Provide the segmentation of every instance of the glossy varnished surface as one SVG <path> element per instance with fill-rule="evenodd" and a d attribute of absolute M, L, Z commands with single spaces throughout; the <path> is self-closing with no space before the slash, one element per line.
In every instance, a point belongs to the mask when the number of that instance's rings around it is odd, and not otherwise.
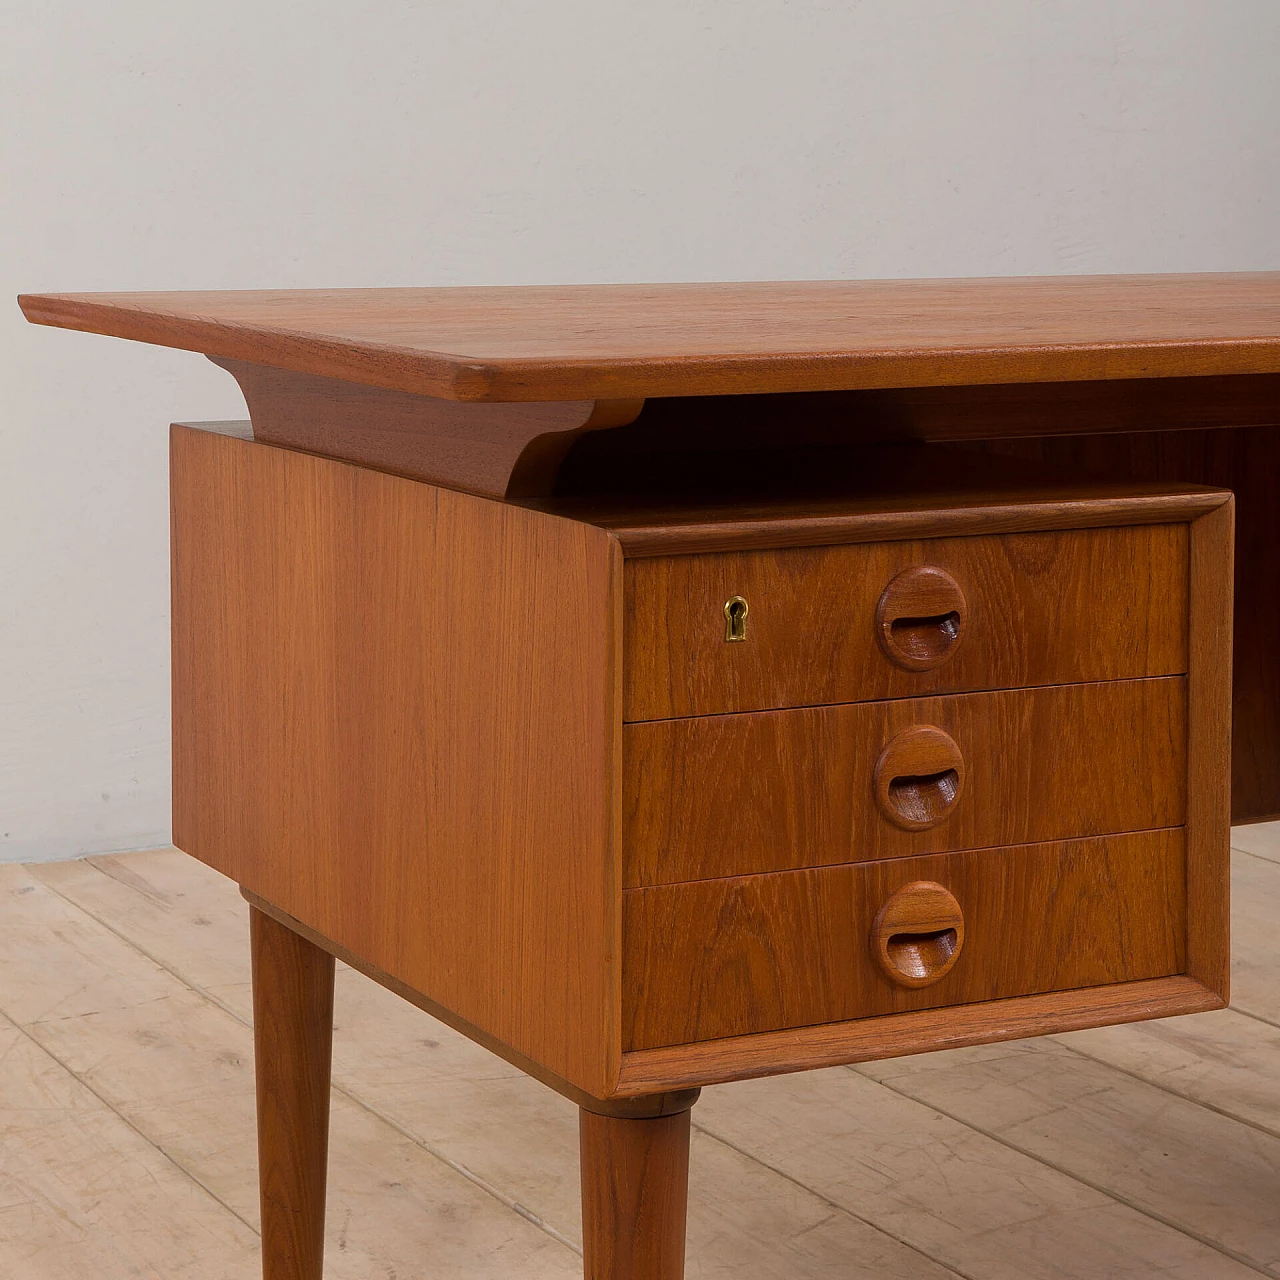
<path fill-rule="evenodd" d="M 20 300 L 28 319 L 401 390 L 461 400 L 540 400 L 748 393 L 1280 372 L 1280 273 L 1225 274 L 888 281 L 59 295 L 28 295 Z"/>
<path fill-rule="evenodd" d="M 624 1046 L 634 1050 L 912 1010 L 1176 974 L 1186 965 L 1184 832 L 1171 830 L 999 850 L 988 850 L 626 890 L 624 897 Z M 894 891 L 916 880 L 936 881 L 956 896 L 965 915 L 965 947 L 953 969 L 934 985 L 913 991 L 890 982 L 873 961 L 870 944 L 876 912 Z"/>
<path fill-rule="evenodd" d="M 1186 815 L 1187 725 L 1185 679 L 1169 677 L 673 720 L 627 725 L 624 730 L 624 882 L 634 886 L 1181 825 Z M 937 726 L 958 745 L 964 788 L 932 825 L 904 830 L 878 802 L 879 760 L 901 736 L 920 726 Z M 948 767 L 949 761 L 923 760 L 897 772 L 928 775 Z"/>

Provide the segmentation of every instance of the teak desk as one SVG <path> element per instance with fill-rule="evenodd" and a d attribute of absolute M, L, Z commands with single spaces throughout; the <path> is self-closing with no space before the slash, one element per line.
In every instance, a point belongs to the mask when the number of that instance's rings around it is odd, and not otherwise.
<path fill-rule="evenodd" d="M 322 1262 L 333 964 L 337 955 L 580 1104 L 585 1264 L 590 1280 L 674 1280 L 682 1275 L 689 1109 L 703 1084 L 1223 1006 L 1227 990 L 1226 824 L 1280 815 L 1279 506 L 1272 497 L 1280 439 L 1280 274 L 845 283 L 24 296 L 31 321 L 204 352 L 239 380 L 253 424 L 172 429 L 175 842 L 237 880 L 251 905 L 264 1267 L 268 1280 L 319 1280 Z M 1238 505 L 1232 646 L 1233 497 Z"/>

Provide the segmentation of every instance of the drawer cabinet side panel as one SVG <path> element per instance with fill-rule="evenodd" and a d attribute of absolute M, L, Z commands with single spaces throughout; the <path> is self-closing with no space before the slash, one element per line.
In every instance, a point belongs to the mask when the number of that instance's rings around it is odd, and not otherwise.
<path fill-rule="evenodd" d="M 309 455 L 177 427 L 172 436 L 173 538 L 174 823 L 175 843 L 306 925 L 562 1079 L 600 1097 L 613 1090 L 618 1068 L 620 895 L 617 814 L 618 702 L 615 653 L 622 558 L 609 534 L 584 525 Z"/>

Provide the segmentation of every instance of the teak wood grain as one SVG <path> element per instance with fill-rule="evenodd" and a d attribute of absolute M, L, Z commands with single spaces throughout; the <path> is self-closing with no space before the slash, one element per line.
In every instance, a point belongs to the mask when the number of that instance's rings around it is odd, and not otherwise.
<path fill-rule="evenodd" d="M 735 396 L 471 404 L 215 357 L 237 380 L 248 404 L 256 438 L 487 496 L 529 500 L 542 496 L 607 491 L 621 484 L 632 492 L 661 493 L 677 473 L 685 482 L 714 460 L 714 490 L 723 494 L 734 476 L 768 475 L 771 498 L 780 500 L 778 480 L 795 466 L 789 458 L 872 442 L 954 441 L 1062 433 L 1111 432 L 1280 422 L 1280 375 L 1154 379 L 1125 382 L 1055 383 Z M 781 468 L 768 457 L 786 440 Z M 839 475 L 838 461 L 827 470 Z"/>
<path fill-rule="evenodd" d="M 382 892 L 379 877 L 367 875 L 371 862 L 368 856 L 358 860 L 347 856 L 344 847 L 336 857 L 331 851 L 334 844 L 332 832 L 336 830 L 351 842 L 356 838 L 342 828 L 342 815 L 350 808 L 349 797 L 355 794 L 358 808 L 362 804 L 379 809 L 380 830 L 394 832 L 405 827 L 415 838 L 422 839 L 422 812 L 426 806 L 416 797 L 423 793 L 408 789 L 409 807 L 403 812 L 397 811 L 394 800 L 403 794 L 399 783 L 393 786 L 379 769 L 385 759 L 395 765 L 402 731 L 397 727 L 406 724 L 406 716 L 414 726 L 434 723 L 427 712 L 418 713 L 406 704 L 416 696 L 414 680 L 421 677 L 407 678 L 404 667 L 388 666 L 382 661 L 388 644 L 393 650 L 402 647 L 411 655 L 403 661 L 422 662 L 422 650 L 430 656 L 434 644 L 441 643 L 441 620 L 438 610 L 426 613 L 419 609 L 386 610 L 380 605 L 376 612 L 377 624 L 370 623 L 370 611 L 349 619 L 352 636 L 358 631 L 361 645 L 353 639 L 348 642 L 350 647 L 342 650 L 342 667 L 355 675 L 357 686 L 364 679 L 361 672 L 378 671 L 378 684 L 391 691 L 385 700 L 367 708 L 367 720 L 358 714 L 353 722 L 360 729 L 353 738 L 350 749 L 354 753 L 363 750 L 366 757 L 375 756 L 375 770 L 360 772 L 363 762 L 353 758 L 347 771 L 318 774 L 307 754 L 272 747 L 273 755 L 254 748 L 250 759 L 260 767 L 265 760 L 278 771 L 275 785 L 249 768 L 251 776 L 243 785 L 237 775 L 236 786 L 242 787 L 252 803 L 247 810 L 243 804 L 234 810 L 234 840 L 220 839 L 204 850 L 216 866 L 220 860 L 235 875 L 251 863 L 257 864 L 251 875 L 247 873 L 238 876 L 259 902 L 308 930 L 331 950 L 358 958 L 364 968 L 402 993 L 414 992 L 426 1006 L 449 1010 L 455 1023 L 514 1060 L 532 1063 L 539 1068 L 540 1077 L 571 1095 L 577 1089 L 592 1097 L 612 1096 L 621 1031 L 616 986 L 612 1013 L 602 1004 L 601 1021 L 585 1031 L 582 1020 L 571 1023 L 567 1015 L 559 1024 L 570 1044 L 597 1066 L 596 1070 L 580 1072 L 576 1081 L 564 1064 L 569 1058 L 565 1052 L 548 1051 L 545 1046 L 548 1042 L 559 1048 L 564 1042 L 545 1032 L 547 1017 L 543 1011 L 539 993 L 556 984 L 556 979 L 548 976 L 551 968 L 521 961 L 514 970 L 506 958 L 511 952 L 497 949 L 501 963 L 489 967 L 471 966 L 464 975 L 446 966 L 423 963 L 420 969 L 411 971 L 401 962 L 403 953 L 413 946 L 419 948 L 410 955 L 418 958 L 426 951 L 428 960 L 437 955 L 450 954 L 445 948 L 456 939 L 474 937 L 473 923 L 454 916 L 448 921 L 454 932 L 442 941 L 440 934 L 447 931 L 428 932 L 429 941 L 424 945 L 418 901 L 403 893 L 396 897 L 387 892 L 374 900 L 379 904 L 376 916 L 372 906 L 366 906 L 375 895 Z M 312 589 L 328 596 L 360 602 L 363 596 L 352 583 L 358 582 L 362 591 L 367 589 L 356 574 L 349 582 L 345 576 L 348 557 L 333 555 L 334 538 L 317 537 L 332 524 L 334 492 L 345 492 L 351 504 L 364 512 L 364 518 L 355 522 L 351 506 L 342 509 L 344 523 L 338 521 L 345 537 L 371 549 L 369 563 L 378 562 L 384 574 L 392 574 L 396 584 L 415 583 L 435 562 L 422 541 L 408 535 L 416 520 L 403 516 L 394 538 L 388 534 L 380 541 L 369 536 L 382 529 L 382 522 L 372 514 L 380 509 L 387 494 L 398 494 L 411 512 L 423 510 L 435 513 L 443 502 L 445 511 L 453 511 L 451 504 L 458 504 L 457 511 L 492 512 L 534 518 L 536 514 L 432 489 L 428 486 L 313 458 L 288 451 L 234 439 L 227 440 L 206 433 L 179 430 L 175 435 L 175 503 L 188 509 L 186 516 L 175 515 L 175 528 L 180 535 L 175 539 L 176 559 L 190 587 L 198 587 L 198 596 L 205 601 L 199 626 L 191 627 L 180 591 L 175 598 L 175 615 L 180 627 L 175 643 L 175 654 L 188 653 L 188 662 L 179 656 L 177 670 L 181 689 L 199 690 L 194 681 L 198 672 L 206 690 L 202 699 L 183 695 L 190 708 L 185 721 L 181 711 L 176 719 L 179 777 L 178 830 L 183 830 L 184 813 L 190 816 L 191 806 L 183 809 L 183 796 L 202 794 L 211 798 L 207 804 L 216 806 L 222 795 L 230 795 L 229 789 L 219 792 L 213 770 L 205 767 L 202 779 L 199 770 L 194 769 L 194 745 L 198 740 L 191 732 L 195 710 L 204 701 L 213 703 L 226 718 L 219 729 L 235 747 L 225 750 L 225 759 L 219 758 L 219 770 L 230 768 L 245 755 L 235 734 L 248 735 L 248 741 L 263 731 L 248 717 L 241 717 L 241 723 L 232 725 L 230 711 L 234 705 L 270 705 L 272 696 L 263 697 L 258 686 L 246 687 L 242 684 L 228 693 L 224 672 L 202 666 L 194 660 L 199 651 L 198 641 L 247 655 L 251 652 L 270 680 L 282 680 L 281 672 L 294 673 L 299 666 L 299 654 L 305 657 L 313 646 L 326 653 L 325 645 L 333 645 L 333 615 L 326 613 L 319 623 L 310 621 L 308 611 L 284 607 L 293 603 L 281 590 L 299 577 L 314 578 Z M 564 886 L 568 875 L 585 876 L 587 885 L 600 887 L 598 914 L 596 904 L 586 902 L 582 895 L 569 898 L 578 909 L 572 919 L 578 927 L 571 937 L 556 936 L 563 950 L 549 962 L 563 987 L 603 991 L 602 1001 L 609 999 L 609 977 L 617 978 L 617 947 L 609 951 L 610 930 L 620 929 L 621 867 L 611 861 L 616 853 L 584 860 L 584 866 L 566 862 L 557 845 L 557 857 L 548 853 L 549 862 L 538 862 L 523 849 L 519 855 L 509 852 L 498 858 L 498 875 L 490 875 L 490 885 L 499 885 L 499 897 L 505 901 L 509 894 L 526 894 L 525 903 L 537 899 L 538 892 L 565 902 Z M 621 767 L 621 710 L 616 683 L 621 667 L 616 641 L 620 631 L 620 567 L 614 559 L 611 570 L 605 576 L 612 585 L 613 615 L 612 648 L 601 659 L 593 676 L 582 678 L 588 682 L 580 696 L 588 706 L 596 705 L 591 699 L 598 697 L 603 708 L 612 696 L 612 711 L 602 711 L 603 723 L 612 726 L 612 747 L 609 733 L 602 734 L 604 762 L 600 766 L 604 799 L 600 812 L 610 812 L 614 817 L 605 824 L 616 842 L 620 837 L 621 807 L 609 789 L 616 783 Z M 389 857 L 386 850 L 379 853 L 377 865 L 404 868 L 396 885 L 410 884 L 417 888 L 432 881 L 431 867 L 436 867 L 442 880 L 448 878 L 455 869 L 457 855 L 449 844 L 439 856 L 424 864 L 418 851 L 411 876 L 407 870 L 409 853 Z M 1193 506 L 1196 516 L 1192 523 L 1193 539 L 1198 536 L 1193 530 L 1213 528 L 1219 530 L 1206 540 L 1203 549 L 1204 565 L 1223 564 L 1222 536 L 1229 533 L 1229 522 L 1206 522 L 1197 515 L 1205 507 L 1215 511 L 1223 505 L 1223 495 L 1205 492 L 1177 499 Z M 237 609 L 244 614 L 243 601 L 252 598 L 268 606 L 258 611 L 264 618 L 252 624 L 260 629 L 245 631 L 254 640 L 252 645 L 241 641 L 229 646 L 224 643 L 228 617 L 236 619 Z M 258 846 L 249 848 L 250 859 L 244 857 L 246 842 L 240 838 L 244 830 L 262 820 L 264 807 L 271 805 L 273 796 L 286 796 L 289 802 L 275 818 L 276 826 Z M 297 696 L 291 704 L 300 710 L 306 706 L 319 707 L 326 705 L 334 668 L 330 662 L 328 680 L 321 684 L 286 686 L 286 690 Z M 1227 669 L 1224 661 L 1212 662 L 1213 644 L 1198 648 L 1202 665 L 1199 677 L 1213 695 Z M 1210 918 L 1190 935 L 1192 946 L 1207 946 L 1216 931 L 1221 932 L 1222 920 L 1214 914 L 1224 905 L 1207 897 L 1203 905 Z M 308 717 L 295 714 L 293 720 L 286 727 L 291 745 L 313 740 L 305 735 L 313 732 L 308 724 Z M 1203 845 L 1205 884 L 1212 885 L 1220 880 L 1211 841 Z M 554 613 L 560 626 L 569 625 L 573 618 L 548 599 L 545 581 L 540 580 L 538 601 Z M 230 589 L 233 581 L 246 572 L 244 566 L 263 561 L 267 548 L 271 548 L 269 565 L 254 571 L 259 577 L 252 579 L 253 591 L 248 590 L 249 578 L 244 578 L 237 589 Z M 302 831 L 304 839 L 290 845 L 292 817 L 299 811 L 312 823 L 311 831 Z M 491 808 L 480 803 L 460 819 L 466 831 L 474 832 L 474 823 L 483 821 Z M 469 886 L 467 877 L 475 867 L 476 842 L 459 841 L 468 859 L 463 880 Z M 564 796 L 562 792 L 558 797 L 541 797 L 546 803 L 545 813 L 557 805 L 555 822 L 563 824 Z M 359 698 L 339 703 L 338 712 L 344 719 L 364 708 Z M 278 837 L 289 861 L 277 856 L 268 858 L 264 851 L 268 843 Z M 558 552 L 546 561 L 553 580 L 564 569 L 563 556 Z M 235 665 L 241 670 L 235 679 L 243 683 L 254 668 L 246 656 Z M 532 1027 L 545 1029 L 542 1038 L 511 1033 L 512 1025 L 522 1028 Z M 263 876 L 287 885 L 284 891 L 269 885 L 277 896 L 261 892 Z M 329 887 L 349 865 L 353 876 L 364 875 L 364 879 L 341 880 L 335 890 Z M 580 632 L 563 647 L 553 647 L 557 654 L 566 653 L 582 640 Z M 1203 633 L 1220 644 L 1222 639 L 1221 627 L 1210 626 Z M 184 527 L 189 536 L 199 530 L 204 538 L 204 549 L 197 555 L 191 549 L 201 545 L 201 538 L 181 537 Z M 521 629 L 517 650 L 522 653 L 530 647 L 530 637 Z M 597 535 L 607 538 L 603 531 L 578 530 L 576 536 L 591 540 Z M 547 948 L 530 940 L 528 945 L 544 960 L 549 953 Z M 317 898 L 327 904 L 328 915 L 323 918 L 313 908 Z M 484 928 L 503 912 L 495 910 L 492 914 L 480 917 Z M 688 1080 L 689 1068 L 672 1072 L 672 1079 Z M 391 548 L 403 544 L 406 549 L 403 564 Z M 484 564 L 504 563 L 501 556 L 490 554 Z M 777 1070 L 787 1070 L 789 1060 L 779 1059 L 774 1063 Z M 256 507 L 245 496 L 259 492 L 260 505 Z M 551 878 L 560 877 L 555 886 L 547 884 L 547 866 L 551 866 Z M 519 987 L 510 981 L 511 971 L 521 974 Z M 496 900 L 491 887 L 484 900 L 491 906 Z M 363 486 L 373 486 L 369 493 L 379 495 L 377 502 L 364 492 Z M 247 628 L 251 625 L 241 618 L 230 625 Z M 563 729 L 556 727 L 550 740 L 558 741 Z M 453 983 L 439 981 L 441 967 Z M 481 758 L 482 767 L 494 768 L 492 760 Z M 316 804 L 313 798 L 318 791 L 324 794 L 323 802 Z M 625 1074 L 616 1077 L 618 1090 L 623 1088 Z M 472 644 L 467 654 L 474 662 L 476 645 Z M 607 877 L 613 874 L 613 889 L 605 888 Z M 298 779 L 308 784 L 313 790 L 302 791 Z M 327 748 L 321 759 L 327 760 L 335 749 Z M 451 625 L 443 629 L 456 642 Z M 318 545 L 326 553 L 316 558 L 315 549 Z M 295 591 L 294 596 L 305 603 L 306 596 Z M 608 557 L 616 557 L 616 548 L 609 547 Z M 193 447 L 182 454 L 184 440 Z M 881 504 L 890 508 L 895 504 L 888 498 Z M 475 733 L 475 725 L 469 722 L 465 729 Z M 717 1063 L 724 1062 L 724 1055 L 717 1051 Z M 557 762 L 547 759 L 547 767 L 553 769 Z M 315 826 L 317 817 L 323 819 L 324 827 Z M 311 839 L 317 830 L 325 839 Z M 581 960 L 580 972 L 570 968 Z M 1214 685 L 1213 672 L 1218 672 L 1218 685 Z M 205 807 L 209 822 L 215 816 Z M 552 528 L 558 528 L 562 522 L 552 521 Z M 590 621 L 580 621 L 580 625 L 589 628 Z M 360 815 L 361 821 L 371 816 L 366 812 Z M 424 892 L 423 897 L 430 903 L 434 900 Z M 1209 769 L 1215 767 L 1210 759 L 1205 766 Z M 492 862 L 483 869 L 487 872 L 492 871 Z M 502 1016 L 492 1016 L 495 1006 Z M 376 748 L 372 753 L 368 750 L 369 742 Z M 1064 518 L 1060 509 L 1054 518 Z M 604 621 L 600 623 L 604 631 L 609 631 Z M 428 867 L 428 874 L 423 875 L 422 866 Z M 457 942 L 454 949 L 461 949 L 463 943 Z M 549 567 L 553 562 L 557 567 L 554 572 Z M 534 994 L 532 1001 L 527 997 L 531 990 Z M 1222 945 L 1219 941 L 1216 945 L 1220 954 Z M 396 847 L 393 843 L 390 851 L 394 855 Z M 1192 613 L 1198 606 L 1192 601 Z M 299 637 L 305 637 L 305 643 L 299 643 Z M 594 929 L 595 937 L 586 937 Z M 519 1006 L 519 1012 L 513 1012 L 513 1006 Z M 306 662 L 299 668 L 306 672 Z M 610 848 L 607 838 L 603 848 Z M 339 591 L 334 583 L 342 583 Z M 202 848 L 194 846 L 198 855 Z M 662 1088 L 650 1092 L 663 1093 Z M 431 950 L 438 943 L 440 950 Z M 468 755 L 467 764 L 474 763 Z M 633 1093 L 618 1096 L 637 1096 Z M 287 899 L 282 905 L 280 897 Z M 233 461 L 239 465 L 228 466 Z"/>
<path fill-rule="evenodd" d="M 1187 526 L 1169 524 L 992 537 L 918 539 L 864 545 L 639 559 L 625 565 L 624 717 L 636 721 L 956 691 L 1162 675 L 1186 671 Z M 946 660 L 922 670 L 906 669 L 885 651 L 877 614 L 882 593 L 903 571 L 920 565 L 942 569 L 957 582 L 967 602 L 963 635 Z M 724 644 L 723 607 L 735 594 L 746 598 L 750 611 L 746 643 Z"/>
<path fill-rule="evenodd" d="M 970 613 L 963 591 L 949 573 L 933 566 L 914 566 L 900 572 L 887 584 L 878 601 L 876 611 L 876 635 L 881 648 L 892 663 L 906 670 L 929 670 L 949 660 L 963 641 Z"/>
<path fill-rule="evenodd" d="M 624 883 L 630 887 L 1168 827 L 1183 825 L 1187 808 L 1187 698 L 1184 678 L 1166 677 L 629 724 L 624 731 Z M 903 823 L 880 799 L 889 780 L 879 766 L 882 754 L 904 734 L 927 725 L 953 740 L 962 758 L 954 803 L 924 806 L 932 820 Z M 895 776 L 910 778 L 941 773 L 953 763 L 931 757 L 890 762 Z"/>
<path fill-rule="evenodd" d="M 982 448 L 1048 465 L 1056 470 L 1107 478 L 1107 482 L 1159 483 L 1186 482 L 1211 485 L 1234 491 L 1235 518 L 1232 662 L 1233 692 L 1231 712 L 1232 818 L 1237 823 L 1280 817 L 1280 665 L 1274 659 L 1280 640 L 1280 576 L 1272 564 L 1280 539 L 1280 502 L 1275 501 L 1274 478 L 1280 471 L 1280 431 L 1266 428 L 1149 432 L 1110 436 L 990 442 Z M 1280 408 L 1280 393 L 1273 402 Z"/>
<path fill-rule="evenodd" d="M 1180 974 L 1186 966 L 1184 832 L 1176 829 L 1013 848 L 959 853 L 626 890 L 624 897 L 623 1005 L 625 1049 L 639 1050 L 918 1009 Z M 965 943 L 955 967 L 933 985 L 910 990 L 888 980 L 875 962 L 870 948 L 875 917 L 889 896 L 906 884 L 934 880 L 955 896 L 965 917 Z"/>
<path fill-rule="evenodd" d="M 1231 963 L 1230 933 L 1231 705 L 1226 692 L 1231 680 L 1232 593 L 1234 502 L 1191 524 L 1191 557 L 1190 672 L 1188 680 L 1187 884 L 1188 924 L 1188 974 L 1228 999 Z"/>
<path fill-rule="evenodd" d="M 620 718 L 615 679 L 620 566 L 617 548 L 601 530 L 363 469 L 216 434 L 176 428 L 172 436 L 175 842 L 279 908 L 594 1097 L 611 1091 L 618 1067 L 617 958 L 620 922 L 617 786 Z"/>
<path fill-rule="evenodd" d="M 515 1050 L 511 1046 L 372 964 L 360 956 L 316 931 L 249 890 L 241 888 L 241 895 L 253 908 L 333 957 L 495 1054 L 580 1107 L 621 1118 L 654 1118 L 688 1108 L 696 1098 L 696 1091 L 685 1088 L 601 1099 L 572 1084 L 537 1061 Z"/>
<path fill-rule="evenodd" d="M 459 400 L 526 401 L 761 393 L 1280 372 L 1280 272 L 1224 274 L 705 284 L 47 295 L 26 295 L 19 300 L 27 319 L 398 390 Z"/>
<path fill-rule="evenodd" d="M 250 908 L 259 1177 L 264 1280 L 322 1280 L 329 1120 L 334 988 L 334 958 L 270 918 Z"/>
<path fill-rule="evenodd" d="M 653 1090 L 708 1085 L 1072 1031 L 1222 1009 L 1227 1003 L 1223 996 L 1189 976 L 1174 976 L 1054 992 L 745 1035 L 624 1053 L 617 1097 L 645 1097 Z"/>
<path fill-rule="evenodd" d="M 773 503 L 762 500 L 627 502 L 615 498 L 531 500 L 530 507 L 607 529 L 618 539 L 628 559 L 671 557 L 693 554 L 819 547 L 964 535 L 995 535 L 1036 531 L 1059 531 L 1187 521 L 1217 508 L 1224 501 L 1221 490 L 1186 484 L 1113 484 L 1100 480 L 1063 483 L 1050 476 L 1012 486 L 979 483 L 924 492 L 889 481 L 883 489 L 818 498 L 789 496 Z M 925 453 L 944 452 L 942 446 L 927 446 Z M 835 461 L 843 469 L 849 461 L 843 454 Z M 861 460 L 864 450 L 849 451 Z M 948 460 L 958 451 L 946 448 Z"/>
<path fill-rule="evenodd" d="M 881 905 L 872 924 L 870 949 L 883 974 L 895 985 L 916 989 L 933 984 L 949 973 L 963 952 L 966 926 L 963 912 L 952 893 L 938 882 L 921 880 L 908 883 L 891 894 Z"/>
<path fill-rule="evenodd" d="M 240 379 L 260 443 L 177 429 L 173 435 L 175 839 L 241 883 L 253 918 L 266 1274 L 273 1280 L 318 1278 L 332 956 L 340 956 L 580 1103 L 588 1280 L 679 1280 L 691 1101 L 704 1083 L 1222 1005 L 1227 988 L 1226 831 L 1232 508 L 1228 496 L 1168 479 L 1090 478 L 968 450 L 897 447 L 873 462 L 852 444 L 1090 432 L 1124 443 L 1137 431 L 1280 424 L 1280 273 L 1254 275 L 24 297 L 31 320 L 202 351 Z M 1254 805 L 1280 788 L 1260 778 L 1280 742 L 1279 718 L 1251 740 Z M 1256 582 L 1250 610 L 1265 622 L 1280 610 Z M 1273 537 L 1247 558 L 1271 582 Z M 936 478 L 914 488 L 909 472 L 928 454 Z"/>
<path fill-rule="evenodd" d="M 881 814 L 895 826 L 912 831 L 935 828 L 951 817 L 963 796 L 968 770 L 963 753 L 953 738 L 938 726 L 916 723 L 891 734 L 871 769 L 872 790 Z"/>
<path fill-rule="evenodd" d="M 686 1108 L 670 1115 L 651 1119 L 617 1118 L 580 1110 L 584 1280 L 684 1280 L 691 1112 Z"/>
<path fill-rule="evenodd" d="M 514 405 L 471 405 L 232 360 L 214 360 L 235 377 L 245 397 L 256 440 L 299 449 L 494 498 L 517 498 L 551 492 L 561 460 L 579 434 L 628 422 L 639 412 L 643 401 L 577 401 Z"/>

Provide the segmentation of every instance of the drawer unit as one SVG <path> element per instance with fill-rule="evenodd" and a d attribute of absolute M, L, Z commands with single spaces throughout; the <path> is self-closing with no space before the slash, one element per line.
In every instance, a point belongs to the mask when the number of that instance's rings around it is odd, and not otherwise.
<path fill-rule="evenodd" d="M 1229 494 L 1189 486 L 1097 493 L 1076 479 L 1066 488 L 888 490 L 907 466 L 903 449 L 873 475 L 875 491 L 806 508 L 771 502 L 727 508 L 519 507 L 212 432 L 174 430 L 175 836 L 271 911 L 519 1065 L 594 1100 L 650 1097 L 735 1078 L 1220 1006 L 1226 995 L 1232 505 Z"/>
<path fill-rule="evenodd" d="M 635 886 L 888 858 L 921 853 L 1052 840 L 1182 825 L 1186 810 L 1186 679 L 1177 676 L 628 724 L 623 731 L 624 883 Z"/>
<path fill-rule="evenodd" d="M 625 568 L 624 719 L 634 721 L 901 697 L 933 692 L 1006 688 L 1175 674 L 1187 670 L 1188 534 L 1184 523 L 974 537 L 919 539 L 858 545 L 648 558 L 628 562 Z M 744 643 L 726 642 L 728 601 L 742 600 Z"/>
<path fill-rule="evenodd" d="M 752 1073 L 746 1064 L 832 1050 L 830 1061 L 896 1038 L 892 1020 L 933 1017 L 984 1027 L 1056 998 L 1086 1008 L 1123 1005 L 1126 990 L 1190 977 L 1225 990 L 1226 726 L 1231 510 L 1229 498 L 1204 494 L 1177 519 L 1148 520 L 1141 498 L 1114 497 L 1107 525 L 1082 504 L 1022 508 L 1021 526 L 955 536 L 964 519 L 939 517 L 930 535 L 883 540 L 886 521 L 865 521 L 869 537 L 837 545 L 769 547 L 763 522 L 742 548 L 704 546 L 693 554 L 644 555 L 624 562 L 622 780 L 622 1039 L 624 1078 L 705 1079 Z"/>
<path fill-rule="evenodd" d="M 1171 830 L 635 889 L 624 894 L 624 1046 L 636 1050 L 927 1008 L 1178 974 L 1185 964 L 1185 876 L 1183 831 Z M 887 907 L 892 916 L 880 950 L 875 930 Z M 913 886 L 931 886 L 899 897 Z"/>

